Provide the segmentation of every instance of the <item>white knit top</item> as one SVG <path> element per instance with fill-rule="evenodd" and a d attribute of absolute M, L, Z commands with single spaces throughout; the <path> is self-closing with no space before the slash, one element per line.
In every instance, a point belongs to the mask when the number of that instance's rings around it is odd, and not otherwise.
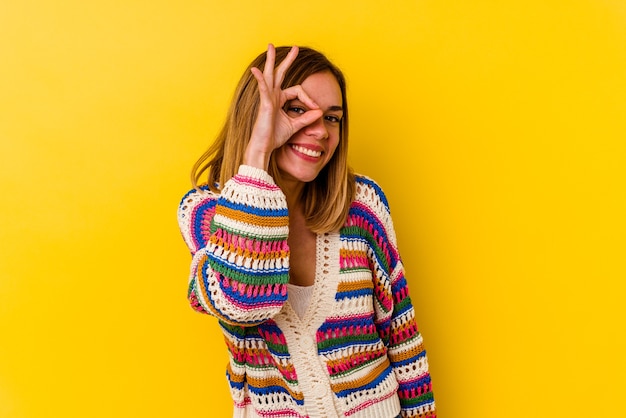
<path fill-rule="evenodd" d="M 316 268 L 314 285 L 306 287 L 288 285 L 288 301 L 280 312 L 274 319 L 283 330 L 295 367 L 298 372 L 298 378 L 304 398 L 304 404 L 308 418 L 340 418 L 335 404 L 336 399 L 332 394 L 329 376 L 324 362 L 320 360 L 315 342 L 316 332 L 333 308 L 333 299 L 339 279 L 339 234 L 335 233 L 317 235 L 316 244 Z M 395 395 L 392 400 L 394 412 L 398 413 L 400 409 L 398 399 Z"/>
<path fill-rule="evenodd" d="M 310 302 L 311 297 L 313 293 L 314 286 L 300 286 L 289 283 L 287 284 L 288 290 L 288 301 L 289 303 L 300 319 L 304 318 L 307 309 Z"/>

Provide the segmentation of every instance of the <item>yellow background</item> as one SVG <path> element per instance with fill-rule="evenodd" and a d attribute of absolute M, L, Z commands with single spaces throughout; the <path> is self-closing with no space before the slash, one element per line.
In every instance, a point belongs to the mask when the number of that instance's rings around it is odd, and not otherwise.
<path fill-rule="evenodd" d="M 325 51 L 348 75 L 352 125 L 351 163 L 357 171 L 376 178 L 388 194 L 417 313 L 429 352 L 437 402 L 441 418 L 626 416 L 624 318 L 625 277 L 626 4 L 623 0 L 407 1 L 332 1 L 296 2 L 20 0 L 0 2 L 0 417 L 227 417 L 231 410 L 224 374 L 225 350 L 215 320 L 192 312 L 185 299 L 189 255 L 178 232 L 175 213 L 180 197 L 189 189 L 188 169 L 219 129 L 235 85 L 246 64 L 269 43 L 309 45 Z"/>

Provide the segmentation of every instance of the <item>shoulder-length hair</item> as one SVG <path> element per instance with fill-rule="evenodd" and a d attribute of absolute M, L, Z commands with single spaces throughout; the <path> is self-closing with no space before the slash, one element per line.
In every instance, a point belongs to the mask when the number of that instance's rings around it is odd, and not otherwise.
<path fill-rule="evenodd" d="M 282 85 L 282 89 L 300 84 L 313 73 L 329 72 L 337 79 L 342 95 L 343 116 L 340 125 L 340 138 L 338 146 L 331 159 L 315 179 L 305 185 L 302 196 L 306 223 L 310 230 L 316 233 L 324 233 L 338 230 L 345 222 L 355 191 L 355 182 L 354 175 L 347 162 L 348 146 L 348 109 L 346 95 L 346 83 L 342 72 L 321 53 L 311 48 L 301 47 L 296 59 L 286 72 Z M 250 139 L 259 108 L 259 96 L 258 85 L 251 71 L 252 67 L 263 69 L 267 52 L 263 52 L 249 65 L 238 84 L 223 127 L 213 143 L 194 165 L 191 172 L 192 185 L 197 188 L 202 174 L 208 171 L 208 186 L 214 193 L 219 193 L 221 186 L 237 173 L 239 167 L 242 163 L 245 150 Z M 276 66 L 288 55 L 290 47 L 276 47 Z M 268 173 L 275 179 L 281 178 L 274 158 L 270 157 Z"/>

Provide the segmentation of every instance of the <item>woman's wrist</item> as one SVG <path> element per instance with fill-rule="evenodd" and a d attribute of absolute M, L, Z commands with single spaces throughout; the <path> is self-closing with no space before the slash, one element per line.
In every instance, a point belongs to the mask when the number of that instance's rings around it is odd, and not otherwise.
<path fill-rule="evenodd" d="M 267 171 L 269 167 L 269 163 L 271 152 L 258 151 L 250 147 L 248 147 L 245 152 L 243 158 L 243 164 L 257 168 Z"/>

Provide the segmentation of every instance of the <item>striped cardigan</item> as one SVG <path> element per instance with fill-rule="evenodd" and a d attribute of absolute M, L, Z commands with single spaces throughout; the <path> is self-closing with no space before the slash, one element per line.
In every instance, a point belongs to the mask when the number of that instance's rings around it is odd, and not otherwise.
<path fill-rule="evenodd" d="M 339 232 L 317 235 L 315 284 L 310 304 L 303 318 L 299 318 L 287 302 L 287 287 L 289 272 L 288 211 L 284 194 L 266 172 L 249 166 L 241 166 L 237 175 L 227 182 L 218 196 L 205 187 L 191 191 L 184 196 L 179 207 L 178 218 L 183 237 L 192 254 L 188 296 L 193 309 L 218 317 L 229 354 L 227 373 L 234 405 L 234 417 L 348 417 L 357 418 L 436 417 L 427 358 L 415 320 L 386 198 L 378 185 L 368 178 L 357 176 L 356 195 L 344 225 Z"/>

